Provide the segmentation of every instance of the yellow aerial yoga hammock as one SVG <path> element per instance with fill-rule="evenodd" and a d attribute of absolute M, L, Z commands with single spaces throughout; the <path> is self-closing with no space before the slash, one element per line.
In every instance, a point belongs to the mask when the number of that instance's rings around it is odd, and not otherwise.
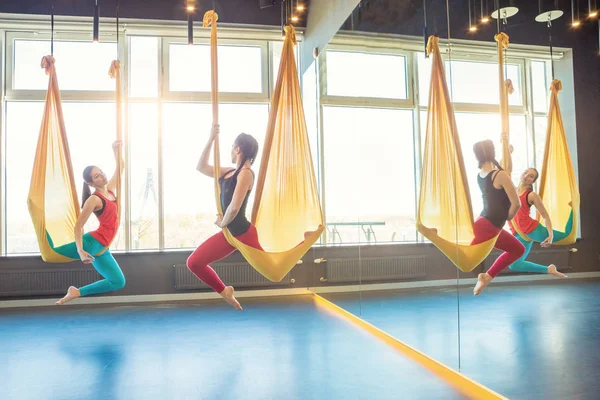
<path fill-rule="evenodd" d="M 252 223 L 256 226 L 263 251 L 254 248 L 239 241 L 224 227 L 223 232 L 228 242 L 239 250 L 252 267 L 271 281 L 278 282 L 287 274 L 318 239 L 324 229 L 323 215 L 321 210 L 305 120 L 294 54 L 295 34 L 293 27 L 289 25 L 284 28 L 286 33 L 282 53 L 278 77 L 271 101 L 269 119 L 261 162 L 261 167 L 256 185 L 256 194 L 252 212 Z M 213 114 L 213 124 L 218 124 L 218 103 L 217 14 L 213 11 L 208 11 L 204 16 L 204 27 L 211 25 L 211 82 Z M 215 198 L 219 214 L 223 215 L 220 199 L 219 175 L 216 171 L 214 178 Z M 214 171 L 220 170 L 219 136 L 214 139 Z"/>
<path fill-rule="evenodd" d="M 508 49 L 509 39 L 508 34 L 501 32 L 494 37 L 497 43 L 498 58 L 499 78 L 500 106 L 500 111 L 502 131 L 507 136 L 502 138 L 502 155 L 501 166 L 510 176 L 512 172 L 512 161 L 509 148 L 509 104 L 508 95 L 514 93 L 514 89 L 510 79 L 505 79 L 505 73 L 504 52 L 507 47 Z"/>
<path fill-rule="evenodd" d="M 54 251 L 49 238 L 56 247 L 75 241 L 74 230 L 75 224 L 80 213 L 80 207 L 75 186 L 75 182 L 63 116 L 60 93 L 55 68 L 55 60 L 53 56 L 44 56 L 41 64 L 49 78 L 49 83 L 45 101 L 45 106 L 36 151 L 28 199 L 28 208 L 35 229 L 42 258 L 45 262 L 57 263 L 74 261 L 76 259 L 69 258 Z M 121 123 L 121 82 L 119 61 L 112 61 L 109 73 L 116 81 L 117 127 L 117 140 L 122 138 Z M 121 183 L 120 174 L 117 174 L 117 203 L 120 216 L 120 207 Z M 93 256 L 101 255 L 108 247 Z M 120 160 L 116 170 L 121 171 Z"/>
<path fill-rule="evenodd" d="M 476 268 L 488 255 L 494 247 L 497 237 L 475 245 L 470 245 L 474 238 L 473 226 L 474 222 L 470 195 L 456 123 L 445 77 L 443 63 L 439 48 L 439 38 L 430 35 L 426 51 L 432 55 L 431 79 L 425 144 L 419 203 L 417 213 L 417 229 L 449 258 L 461 271 L 468 272 Z"/>
<path fill-rule="evenodd" d="M 566 237 L 552 244 L 555 245 L 569 245 L 576 242 L 579 222 L 579 216 L 580 196 L 564 129 L 558 98 L 558 92 L 563 88 L 560 80 L 554 79 L 551 84 L 551 97 L 547 123 L 546 139 L 543 165 L 541 174 L 539 194 L 545 206 L 552 221 L 557 221 L 556 226 L 566 226 L 571 212 L 573 213 L 572 226 L 571 230 Z M 516 223 L 510 223 L 521 237 L 528 241 L 533 240 L 520 231 Z M 536 220 L 541 221 L 541 216 L 538 211 Z M 568 206 L 571 201 L 573 206 Z"/>

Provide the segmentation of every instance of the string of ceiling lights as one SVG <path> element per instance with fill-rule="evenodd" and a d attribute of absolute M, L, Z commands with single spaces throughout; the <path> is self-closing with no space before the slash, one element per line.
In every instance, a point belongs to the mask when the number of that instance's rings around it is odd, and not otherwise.
<path fill-rule="evenodd" d="M 285 25 L 294 23 L 300 20 L 300 14 L 306 10 L 306 6 L 302 0 L 281 0 L 281 21 L 282 35 L 285 36 L 284 29 Z M 188 44 L 193 45 L 193 28 L 194 16 L 196 9 L 196 0 L 185 0 L 186 6 L 186 10 L 188 17 L 187 21 L 188 23 Z M 275 5 L 276 1 L 274 0 L 268 5 Z M 213 0 L 213 10 L 216 10 L 215 5 L 215 1 Z"/>
<path fill-rule="evenodd" d="M 468 30 L 471 32 L 477 32 L 479 24 L 485 25 L 490 21 L 489 6 L 490 0 L 468 0 L 468 21 L 469 25 Z M 579 27 L 583 21 L 592 21 L 598 19 L 600 12 L 597 4 L 597 0 L 591 0 L 583 1 L 587 2 L 587 13 L 582 17 L 580 10 L 580 6 L 581 0 L 570 0 L 571 6 L 571 26 L 575 28 Z M 508 0 L 503 3 L 509 3 L 504 7 L 500 7 L 503 2 L 499 0 L 494 0 L 494 11 L 491 15 L 492 18 L 502 20 L 503 25 L 507 23 L 507 19 L 517 14 L 519 10 L 515 5 L 513 0 Z M 554 8 L 550 16 L 553 20 L 559 17 L 564 13 L 558 8 L 558 0 L 554 0 Z M 540 15 L 535 19 L 539 22 L 538 18 L 544 13 L 547 22 L 548 15 L 545 15 L 550 11 L 544 11 L 544 0 L 538 0 L 539 11 Z M 480 18 L 476 18 L 479 10 Z M 557 14 L 560 10 L 560 15 Z"/>
<path fill-rule="evenodd" d="M 306 10 L 306 6 L 303 0 L 281 0 L 281 23 L 282 33 L 285 37 L 284 30 L 285 25 L 294 23 L 300 21 L 300 15 Z M 184 0 L 185 4 L 185 11 L 187 14 L 187 22 L 188 44 L 192 45 L 194 41 L 193 27 L 196 8 L 196 0 Z M 93 34 L 93 43 L 99 43 L 99 7 L 98 0 L 94 0 Z M 215 10 L 215 0 L 212 1 L 213 10 Z M 275 0 L 273 0 L 271 5 L 275 5 Z"/>

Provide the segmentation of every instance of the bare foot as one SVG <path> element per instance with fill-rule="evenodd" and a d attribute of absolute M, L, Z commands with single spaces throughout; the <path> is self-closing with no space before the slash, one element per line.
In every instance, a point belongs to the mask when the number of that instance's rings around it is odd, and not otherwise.
<path fill-rule="evenodd" d="M 548 268 L 548 274 L 563 278 L 567 278 L 567 275 L 564 274 L 558 271 L 556 266 L 554 264 L 550 264 Z"/>
<path fill-rule="evenodd" d="M 240 304 L 236 299 L 234 296 L 234 288 L 231 286 L 227 286 L 220 294 L 228 303 L 234 307 L 239 310 L 243 310 Z"/>
<path fill-rule="evenodd" d="M 475 296 L 479 295 L 483 290 L 491 282 L 493 278 L 487 273 L 480 273 L 478 276 L 478 281 L 473 291 Z"/>
<path fill-rule="evenodd" d="M 68 290 L 66 295 L 60 300 L 55 303 L 55 304 L 60 305 L 62 305 L 72 300 L 81 296 L 80 291 L 80 290 L 73 286 L 70 286 Z"/>

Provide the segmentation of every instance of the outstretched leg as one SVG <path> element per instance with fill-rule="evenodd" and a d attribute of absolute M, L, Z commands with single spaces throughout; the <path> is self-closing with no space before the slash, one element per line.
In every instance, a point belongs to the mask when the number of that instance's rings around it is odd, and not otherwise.
<path fill-rule="evenodd" d="M 242 310 L 241 306 L 234 295 L 234 288 L 231 286 L 226 286 L 209 264 L 224 258 L 233 252 L 236 249 L 228 243 L 223 233 L 219 232 L 208 239 L 199 246 L 188 258 L 186 264 L 188 268 L 196 277 L 209 286 L 216 292 L 220 294 L 226 301 L 238 310 Z"/>
<path fill-rule="evenodd" d="M 474 295 L 479 295 L 495 277 L 503 270 L 523 255 L 525 249 L 521 243 L 510 234 L 504 230 L 496 227 L 484 218 L 479 218 L 474 225 L 475 238 L 473 244 L 481 243 L 498 235 L 495 248 L 505 251 L 495 261 L 494 263 L 486 273 L 482 273 L 478 275 L 478 281 L 474 289 Z"/>
<path fill-rule="evenodd" d="M 518 234 L 516 234 L 515 237 L 525 248 L 525 254 L 515 262 L 509 266 L 510 269 L 517 272 L 524 272 L 533 273 L 548 274 L 560 277 L 566 278 L 566 275 L 559 272 L 554 264 L 547 266 L 535 263 L 530 261 L 526 261 L 534 242 L 532 241 L 527 241 Z M 542 241 L 546 239 L 543 237 Z"/>
<path fill-rule="evenodd" d="M 86 286 L 79 288 L 72 286 L 69 288 L 67 294 L 55 304 L 61 305 L 81 296 L 86 296 L 119 290 L 125 286 L 126 280 L 118 264 L 108 249 L 103 254 L 96 256 L 92 264 L 99 274 L 106 278 Z M 82 242 L 85 251 L 93 255 L 98 253 L 104 249 L 104 246 L 88 233 L 83 235 Z M 58 253 L 71 258 L 79 258 L 75 242 L 73 242 L 53 249 Z"/>

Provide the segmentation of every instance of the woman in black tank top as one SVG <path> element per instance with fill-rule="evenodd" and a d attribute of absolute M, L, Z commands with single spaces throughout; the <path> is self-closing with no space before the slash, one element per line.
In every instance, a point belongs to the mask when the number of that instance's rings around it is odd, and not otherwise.
<path fill-rule="evenodd" d="M 514 186 L 508 174 L 504 172 L 495 158 L 495 149 L 491 139 L 475 143 L 474 148 L 475 155 L 479 163 L 480 172 L 478 173 L 477 180 L 482 194 L 483 208 L 479 218 L 475 221 L 473 228 L 475 237 L 472 243 L 473 245 L 487 241 L 498 236 L 495 248 L 504 251 L 496 260 L 486 273 L 478 274 L 478 281 L 474 289 L 474 294 L 478 295 L 499 273 L 521 257 L 525 250 L 523 245 L 512 235 L 503 229 L 506 222 L 515 216 L 520 207 L 519 199 Z"/>
<path fill-rule="evenodd" d="M 237 168 L 222 168 L 216 172 L 213 166 L 208 164 L 209 157 L 215 137 L 219 134 L 219 125 L 214 125 L 211 134 L 198 163 L 197 170 L 205 175 L 214 178 L 214 173 L 218 173 L 221 192 L 220 201 L 224 215 L 218 215 L 215 224 L 222 229 L 226 228 L 240 241 L 249 246 L 262 250 L 256 229 L 246 217 L 247 202 L 254 184 L 254 174 L 251 167 L 258 154 L 258 143 L 252 136 L 244 133 L 240 134 L 234 142 L 231 152 L 231 161 Z M 222 231 L 220 231 L 201 244 L 190 256 L 187 261 L 187 268 L 201 280 L 222 296 L 226 301 L 237 309 L 242 310 L 241 306 L 234 296 L 234 288 L 224 284 L 209 264 L 224 258 L 235 251 L 235 248 L 228 243 Z"/>

